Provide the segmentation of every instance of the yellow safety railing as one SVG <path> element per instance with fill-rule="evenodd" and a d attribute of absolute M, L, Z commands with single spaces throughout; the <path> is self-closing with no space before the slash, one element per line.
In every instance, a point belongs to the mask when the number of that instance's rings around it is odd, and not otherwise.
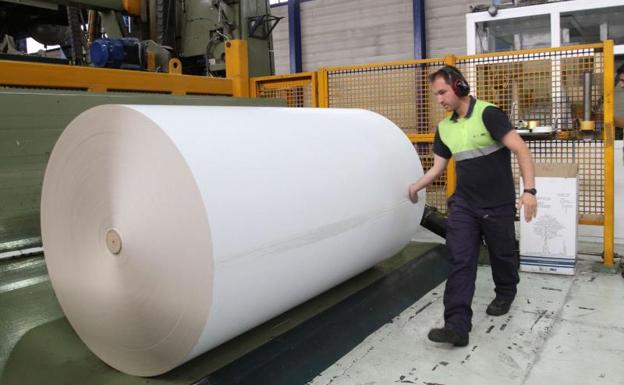
<path fill-rule="evenodd" d="M 529 121 L 536 121 L 535 125 L 551 127 L 558 132 L 550 136 L 526 140 L 536 163 L 577 163 L 579 168 L 578 178 L 579 184 L 578 203 L 579 223 L 589 225 L 604 225 L 604 264 L 613 267 L 614 160 L 613 155 L 614 130 L 613 125 L 613 41 L 605 41 L 604 43 L 488 54 L 459 56 L 454 58 L 455 64 L 465 76 L 470 84 L 474 97 L 494 103 L 505 111 L 514 125 Z M 584 98 L 584 79 L 587 73 L 592 78 L 590 107 L 594 130 L 582 131 L 580 125 L 583 120 Z M 517 184 L 520 177 L 518 167 L 514 158 L 514 175 Z"/>
<path fill-rule="evenodd" d="M 276 98 L 284 100 L 289 107 L 319 107 L 317 86 L 317 76 L 316 72 L 310 72 L 306 73 L 301 73 L 290 75 L 283 75 L 251 78 L 250 83 L 251 95 L 256 97 L 271 98 Z"/>
<path fill-rule="evenodd" d="M 460 56 L 325 68 L 309 73 L 251 79 L 251 95 L 258 97 L 277 97 L 285 99 L 289 106 L 307 107 L 364 108 L 380 113 L 390 119 L 402 129 L 414 144 L 425 170 L 432 166 L 431 146 L 437 124 L 444 116 L 444 112 L 435 102 L 431 94 L 427 76 L 445 64 L 455 65 L 463 72 L 471 86 L 472 94 L 480 99 L 494 103 L 507 113 L 514 126 L 529 121 L 554 128 L 557 133 L 527 141 L 536 162 L 578 163 L 579 167 L 579 224 L 604 225 L 604 265 L 613 267 L 614 218 L 613 89 L 613 41 L 595 44 Z M 446 197 L 454 192 L 455 180 L 454 164 L 450 164 L 446 173 L 427 189 L 427 202 L 442 211 L 446 211 Z M 593 84 L 591 99 L 591 118 L 596 130 L 581 131 L 579 126 L 583 111 L 583 79 L 586 73 L 591 73 Z M 519 177 L 518 166 L 514 159 L 514 173 L 517 184 Z M 302 88 L 307 89 L 310 96 L 306 100 Z"/>

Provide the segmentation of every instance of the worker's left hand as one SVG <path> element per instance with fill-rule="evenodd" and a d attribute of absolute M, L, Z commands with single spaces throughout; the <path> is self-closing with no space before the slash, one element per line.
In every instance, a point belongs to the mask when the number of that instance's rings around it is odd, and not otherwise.
<path fill-rule="evenodd" d="M 524 207 L 524 217 L 526 222 L 530 222 L 536 216 L 537 212 L 537 202 L 536 198 L 533 194 L 527 193 L 523 193 L 520 198 L 518 204 L 518 210 L 522 210 Z"/>

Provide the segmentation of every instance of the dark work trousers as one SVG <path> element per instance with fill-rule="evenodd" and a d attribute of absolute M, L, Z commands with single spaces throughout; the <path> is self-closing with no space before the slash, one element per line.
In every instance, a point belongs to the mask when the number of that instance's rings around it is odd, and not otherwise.
<path fill-rule="evenodd" d="M 475 287 L 478 259 L 481 237 L 483 236 L 488 247 L 493 278 L 495 285 L 496 298 L 511 300 L 516 296 L 516 287 L 519 280 L 518 270 L 519 264 L 519 258 L 516 248 L 514 225 L 515 215 L 515 203 L 491 208 L 479 208 L 472 205 L 460 196 L 453 195 L 448 202 L 449 213 L 447 223 L 446 241 L 451 271 L 445 287 L 444 298 L 444 318 L 446 327 L 462 334 L 470 332 L 472 326 L 471 321 L 473 313 L 471 307 Z"/>

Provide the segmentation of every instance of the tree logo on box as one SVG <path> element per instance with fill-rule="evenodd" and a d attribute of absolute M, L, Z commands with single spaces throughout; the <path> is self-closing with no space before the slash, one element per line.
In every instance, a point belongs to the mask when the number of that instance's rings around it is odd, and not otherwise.
<path fill-rule="evenodd" d="M 544 256 L 550 255 L 549 242 L 550 240 L 559 236 L 559 231 L 564 229 L 564 226 L 554 217 L 550 215 L 543 215 L 538 218 L 533 227 L 533 232 L 543 238 L 542 252 Z"/>

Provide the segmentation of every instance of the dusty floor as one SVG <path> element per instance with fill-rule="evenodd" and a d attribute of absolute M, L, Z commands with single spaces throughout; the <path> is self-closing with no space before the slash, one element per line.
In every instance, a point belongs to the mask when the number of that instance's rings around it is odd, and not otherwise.
<path fill-rule="evenodd" d="M 382 384 L 405 383 L 432 385 L 475 384 L 624 384 L 624 279 L 619 275 L 592 272 L 592 268 L 597 262 L 589 256 L 579 261 L 577 274 L 573 276 L 562 276 L 522 273 L 518 295 L 509 314 L 499 317 L 488 316 L 484 311 L 494 294 L 489 266 L 479 267 L 476 293 L 473 304 L 474 316 L 470 344 L 464 348 L 453 348 L 428 341 L 427 333 L 430 328 L 442 325 L 442 297 L 444 283 L 427 294 L 390 323 L 381 328 L 314 380 L 312 384 Z"/>

